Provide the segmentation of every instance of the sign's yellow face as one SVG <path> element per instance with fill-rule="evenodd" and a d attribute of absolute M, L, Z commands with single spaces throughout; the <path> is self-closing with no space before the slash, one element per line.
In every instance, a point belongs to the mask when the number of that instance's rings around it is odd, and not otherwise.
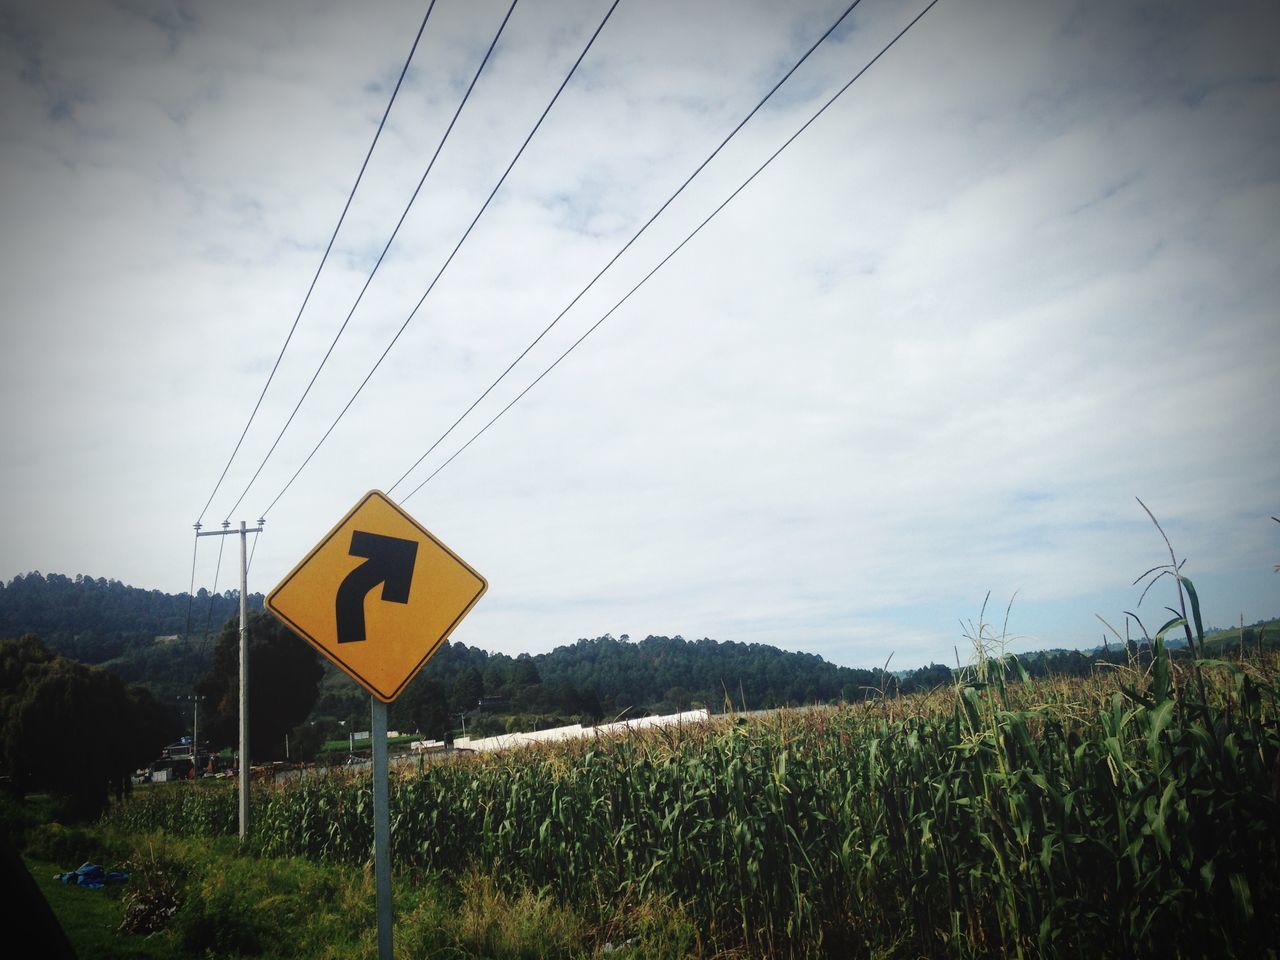
<path fill-rule="evenodd" d="M 484 578 L 378 490 L 370 492 L 347 514 L 266 598 L 266 607 L 377 698 L 388 703 L 396 698 L 488 588 Z"/>

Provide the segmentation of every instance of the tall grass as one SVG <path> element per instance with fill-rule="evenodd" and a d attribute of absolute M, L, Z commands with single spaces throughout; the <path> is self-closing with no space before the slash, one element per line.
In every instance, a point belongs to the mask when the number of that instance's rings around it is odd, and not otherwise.
<path fill-rule="evenodd" d="M 1080 956 L 1084 955 L 1275 956 L 1280 838 L 1280 743 L 1275 656 L 1247 665 L 1203 661 L 1195 668 L 1170 662 L 1159 635 L 1153 662 L 1082 681 L 1005 684 L 1003 671 L 968 676 L 956 689 L 914 699 L 816 712 L 787 712 L 752 722 L 724 720 L 681 730 L 437 763 L 392 784 L 393 859 L 398 868 L 468 876 L 478 867 L 516 889 L 548 890 L 569 903 L 602 909 L 625 898 L 670 897 L 699 919 L 708 946 L 744 946 L 768 955 Z M 255 845 L 261 851 L 361 864 L 371 855 L 371 795 L 368 778 L 334 777 L 258 791 Z M 200 834 L 233 833 L 236 810 L 232 791 L 186 791 L 180 786 L 119 806 L 112 819 L 119 826 Z"/>

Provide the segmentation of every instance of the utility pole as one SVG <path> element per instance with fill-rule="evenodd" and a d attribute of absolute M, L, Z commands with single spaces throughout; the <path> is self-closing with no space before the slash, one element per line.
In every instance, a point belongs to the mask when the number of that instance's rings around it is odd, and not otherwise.
<path fill-rule="evenodd" d="M 250 783 L 248 701 L 248 681 L 247 566 L 247 533 L 261 533 L 266 519 L 260 518 L 256 528 L 247 528 L 244 520 L 240 521 L 239 530 L 231 530 L 229 521 L 222 521 L 222 531 L 201 532 L 201 524 L 195 523 L 196 536 L 222 536 L 236 534 L 240 536 L 239 659 L 239 835 L 242 841 L 247 838 L 250 831 L 250 812 L 249 805 Z"/>
<path fill-rule="evenodd" d="M 200 775 L 198 756 L 199 743 L 198 740 L 198 703 L 206 697 L 200 695 L 187 695 L 185 696 L 179 696 L 179 700 L 191 700 L 193 703 L 193 724 L 192 747 L 191 757 L 196 780 Z"/>

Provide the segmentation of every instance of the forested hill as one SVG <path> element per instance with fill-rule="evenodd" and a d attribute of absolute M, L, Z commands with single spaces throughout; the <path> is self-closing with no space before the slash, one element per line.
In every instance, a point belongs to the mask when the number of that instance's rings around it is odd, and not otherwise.
<path fill-rule="evenodd" d="M 129 586 L 117 580 L 34 572 L 0 584 L 0 638 L 17 638 L 30 632 L 38 635 L 54 649 L 81 662 L 99 664 L 125 656 L 134 648 L 151 646 L 160 637 L 182 636 L 187 629 L 188 594 L 171 594 Z M 191 616 L 190 635 L 202 636 L 207 622 L 215 634 L 223 622 L 238 612 L 238 593 L 233 591 L 212 595 L 201 587 L 190 605 Z M 251 594 L 248 601 L 254 609 L 262 609 L 262 595 Z"/>
<path fill-rule="evenodd" d="M 460 643 L 445 644 L 396 704 L 393 722 L 425 729 L 468 712 L 468 722 L 501 729 L 513 713 L 550 724 L 568 718 L 608 719 L 624 711 L 662 711 L 704 704 L 715 711 L 730 701 L 739 710 L 860 699 L 879 694 L 927 689 L 952 682 L 952 670 L 935 664 L 897 673 L 840 667 L 812 654 L 791 652 L 767 645 L 652 635 L 638 641 L 607 635 L 575 642 L 535 656 L 494 653 Z M 201 589 L 190 604 L 191 620 L 187 633 L 188 597 L 90 577 L 31 573 L 0 584 L 0 639 L 37 634 L 53 649 L 76 660 L 105 667 L 129 682 L 144 684 L 163 700 L 187 694 L 210 667 L 213 643 L 205 638 L 206 626 L 214 639 L 239 607 L 235 591 L 212 595 Z M 1114 646 L 1111 650 L 1086 652 L 1054 650 L 1021 655 L 1023 667 L 1034 676 L 1053 674 L 1087 675 L 1101 662 L 1126 663 L 1132 653 Z M 367 712 L 367 694 L 328 664 L 315 715 L 357 722 Z M 1273 646 L 1280 631 L 1273 623 L 1246 628 L 1243 645 L 1249 649 Z M 1242 647 L 1238 629 L 1211 640 L 1230 653 Z M 262 608 L 262 595 L 250 595 L 251 608 Z M 886 638 L 885 654 L 891 651 L 892 638 Z"/>
<path fill-rule="evenodd" d="M 739 707 L 754 708 L 845 699 L 862 699 L 867 688 L 878 688 L 882 678 L 879 671 L 840 667 L 812 654 L 791 652 L 760 643 L 719 642 L 710 639 L 686 640 L 681 637 L 650 636 L 635 643 L 609 636 L 580 641 L 533 658 L 544 682 L 569 684 L 579 688 L 592 687 L 603 702 L 620 705 L 666 701 L 680 708 L 693 699 L 716 708 L 727 699 Z"/>
<path fill-rule="evenodd" d="M 738 710 L 850 700 L 950 681 L 952 672 L 941 665 L 921 669 L 904 680 L 877 670 L 843 668 L 812 654 L 785 651 L 769 645 L 650 635 L 639 641 L 608 635 L 580 640 L 542 654 L 512 656 L 458 643 L 445 643 L 392 706 L 392 723 L 398 727 L 426 732 L 448 729 L 465 713 L 468 730 L 487 734 L 574 722 L 589 722 L 706 706 L 716 712 L 727 707 Z M 368 699 L 349 681 L 331 672 L 325 679 L 312 718 L 363 723 Z"/>
<path fill-rule="evenodd" d="M 630 708 L 709 706 L 716 710 L 728 699 L 739 707 L 753 708 L 864 697 L 867 688 L 880 688 L 887 679 L 881 672 L 840 667 L 811 654 L 789 652 L 767 645 L 654 636 L 636 642 L 607 635 L 560 647 L 549 653 L 514 657 L 460 644 L 447 644 L 429 664 L 408 700 L 441 700 L 462 711 L 482 699 L 493 701 L 488 710 L 602 716 Z M 215 638 L 226 621 L 237 614 L 238 599 L 233 590 L 211 596 L 201 588 L 191 604 L 191 624 L 187 635 L 188 597 L 128 586 L 118 581 L 35 572 L 0 585 L 0 638 L 16 638 L 34 632 L 55 650 L 81 662 L 101 665 L 166 697 L 188 692 L 192 682 L 207 669 L 209 646 L 203 639 L 207 623 Z M 367 696 L 330 668 L 319 711 L 341 717 L 366 709 Z M 251 607 L 262 609 L 262 595 L 250 595 Z M 939 667 L 944 682 L 950 673 Z"/>
<path fill-rule="evenodd" d="M 696 704 L 718 709 L 730 701 L 737 710 L 862 698 L 888 678 L 880 672 L 836 666 L 816 655 L 786 651 L 767 645 L 652 635 L 638 642 L 606 635 L 557 648 L 548 653 L 514 658 L 451 642 L 423 669 L 424 682 L 437 684 L 450 701 L 460 706 L 478 698 L 497 698 L 496 708 L 535 712 L 546 710 L 609 717 L 629 708 L 684 709 Z"/>

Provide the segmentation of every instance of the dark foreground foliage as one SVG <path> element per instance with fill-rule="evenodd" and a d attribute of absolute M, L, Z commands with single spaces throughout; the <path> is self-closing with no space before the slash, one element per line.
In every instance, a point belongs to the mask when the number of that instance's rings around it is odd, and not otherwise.
<path fill-rule="evenodd" d="M 96 817 L 106 805 L 109 789 L 123 795 L 132 770 L 157 755 L 173 722 L 173 711 L 139 686 L 126 686 L 116 675 L 58 656 L 32 635 L 19 640 L 0 642 L 0 769 L 10 793 L 20 796 L 34 790 L 46 790 L 60 797 L 67 816 L 83 818 Z"/>

